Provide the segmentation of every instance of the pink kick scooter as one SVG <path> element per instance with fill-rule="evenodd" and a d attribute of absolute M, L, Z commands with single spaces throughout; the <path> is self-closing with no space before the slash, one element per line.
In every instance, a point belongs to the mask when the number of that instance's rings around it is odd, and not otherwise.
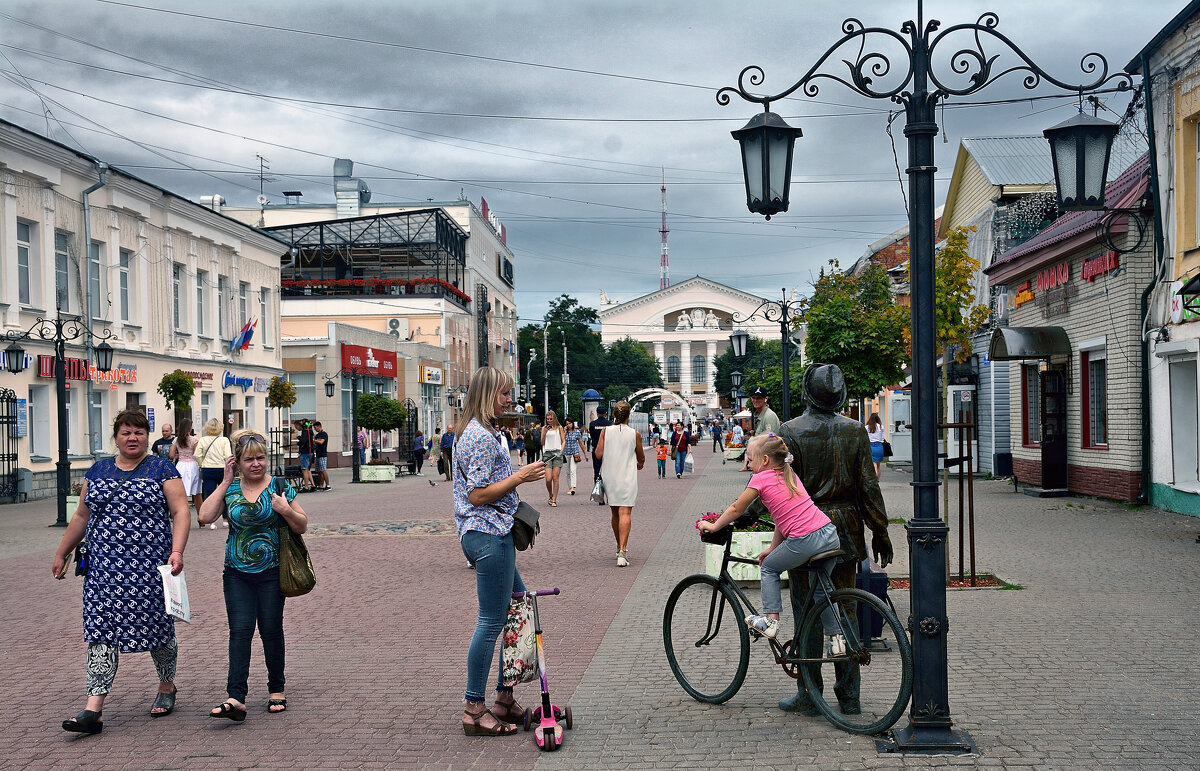
<path fill-rule="evenodd" d="M 556 588 L 550 590 L 540 590 L 512 593 L 513 600 L 528 597 L 532 600 L 535 632 L 541 688 L 541 705 L 533 710 L 525 709 L 523 717 L 523 727 L 525 731 L 534 730 L 534 735 L 539 748 L 544 751 L 554 751 L 561 746 L 563 739 L 563 724 L 558 723 L 561 719 L 569 731 L 573 725 L 571 707 L 559 707 L 551 704 L 548 688 L 547 670 L 544 652 L 542 630 L 538 613 L 537 596 L 558 595 L 561 591 Z"/>

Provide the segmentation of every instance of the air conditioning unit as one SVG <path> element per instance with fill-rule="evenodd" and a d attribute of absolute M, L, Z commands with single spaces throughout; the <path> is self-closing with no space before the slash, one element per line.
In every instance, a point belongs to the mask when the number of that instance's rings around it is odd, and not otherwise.
<path fill-rule="evenodd" d="M 398 339 L 404 340 L 409 338 L 408 329 L 408 320 L 404 318 L 389 318 L 387 322 L 387 333 Z"/>

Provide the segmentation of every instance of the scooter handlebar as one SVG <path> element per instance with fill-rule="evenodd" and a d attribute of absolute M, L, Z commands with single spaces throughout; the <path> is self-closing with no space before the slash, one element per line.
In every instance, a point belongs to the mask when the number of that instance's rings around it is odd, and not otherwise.
<path fill-rule="evenodd" d="M 528 592 L 516 592 L 512 593 L 512 599 L 521 599 L 527 596 L 539 596 L 556 595 L 560 594 L 560 589 L 556 587 L 552 589 L 527 591 Z"/>

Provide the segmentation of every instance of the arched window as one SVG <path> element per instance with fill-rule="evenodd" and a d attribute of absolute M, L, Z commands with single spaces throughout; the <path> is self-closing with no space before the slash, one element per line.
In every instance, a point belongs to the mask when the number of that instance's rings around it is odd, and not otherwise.
<path fill-rule="evenodd" d="M 674 354 L 667 357 L 666 370 L 666 382 L 680 382 L 680 358 Z"/>
<path fill-rule="evenodd" d="M 693 383 L 703 383 L 707 381 L 706 372 L 706 357 L 703 355 L 695 355 L 692 360 L 692 373 L 691 378 Z"/>

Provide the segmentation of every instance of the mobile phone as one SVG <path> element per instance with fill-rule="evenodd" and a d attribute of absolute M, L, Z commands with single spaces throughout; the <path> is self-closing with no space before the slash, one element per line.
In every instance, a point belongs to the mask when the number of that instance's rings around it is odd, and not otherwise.
<path fill-rule="evenodd" d="M 57 576 L 58 579 L 64 578 L 71 563 L 70 559 L 68 558 L 64 560 L 63 566 L 58 573 Z"/>

